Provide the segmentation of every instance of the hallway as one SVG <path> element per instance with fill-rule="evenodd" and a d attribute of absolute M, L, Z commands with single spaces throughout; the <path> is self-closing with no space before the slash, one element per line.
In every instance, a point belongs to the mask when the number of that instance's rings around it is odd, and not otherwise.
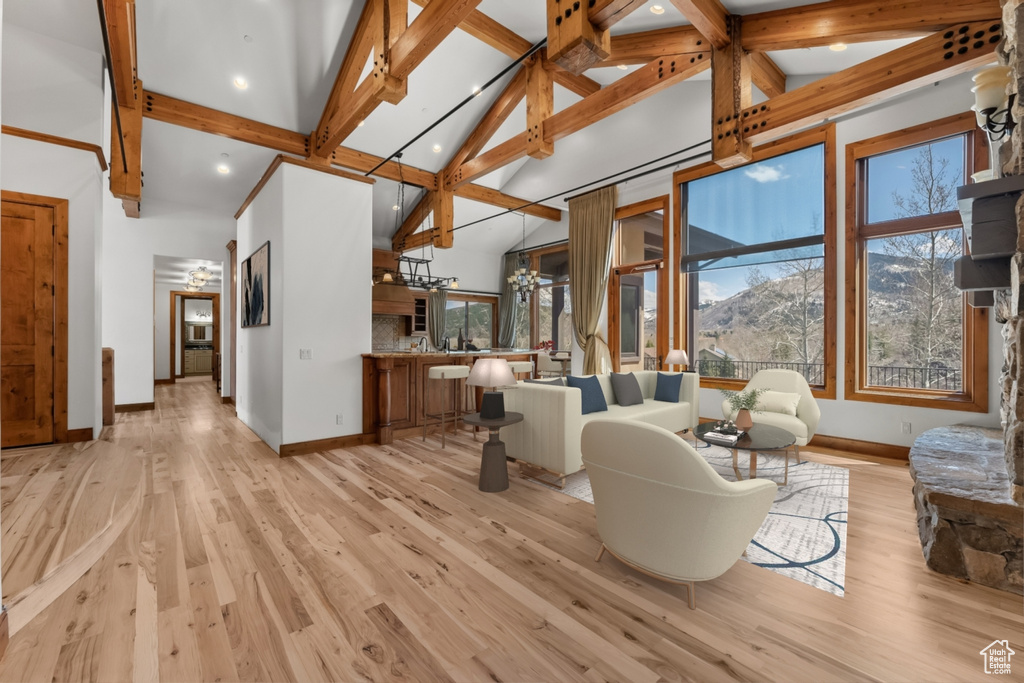
<path fill-rule="evenodd" d="M 846 598 L 840 598 L 742 562 L 717 580 L 698 585 L 698 610 L 687 609 L 685 590 L 641 576 L 611 559 L 592 561 L 598 544 L 592 506 L 516 477 L 504 494 L 484 494 L 476 490 L 481 443 L 466 433 L 449 439 L 446 451 L 434 437 L 280 459 L 222 405 L 209 382 L 156 386 L 156 411 L 119 414 L 100 442 L 2 452 L 3 585 L 12 628 L 10 648 L 0 666 L 0 681 L 376 681 L 817 680 L 981 680 L 979 649 L 996 637 L 1012 637 L 1024 628 L 1019 597 L 946 579 L 923 569 L 906 468 L 810 453 L 810 457 L 851 468 L 850 519 Z"/>

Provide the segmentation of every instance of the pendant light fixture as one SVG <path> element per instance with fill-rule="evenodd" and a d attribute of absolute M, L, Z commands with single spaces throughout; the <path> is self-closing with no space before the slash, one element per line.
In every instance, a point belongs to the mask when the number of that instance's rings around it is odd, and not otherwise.
<path fill-rule="evenodd" d="M 530 259 L 525 247 L 525 238 L 526 216 L 525 211 L 522 215 L 522 238 L 521 249 L 518 255 L 517 268 L 513 275 L 509 276 L 507 280 L 513 291 L 519 293 L 521 303 L 526 303 L 528 294 L 533 292 L 539 282 L 538 270 L 528 270 L 530 266 Z"/>

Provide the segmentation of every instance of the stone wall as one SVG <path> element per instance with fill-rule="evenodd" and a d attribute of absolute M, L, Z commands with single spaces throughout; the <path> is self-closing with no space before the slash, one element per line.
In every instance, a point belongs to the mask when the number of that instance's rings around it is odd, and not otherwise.
<path fill-rule="evenodd" d="M 1024 259 L 1024 195 L 1017 204 L 1018 239 L 1016 253 L 1012 259 L 1010 291 L 997 293 L 995 312 L 998 321 L 1003 323 L 1004 358 L 1001 377 L 1001 414 L 1004 438 L 1004 456 L 1014 499 L 1019 503 L 1024 502 L 1024 376 Z M 1024 121 L 1024 68 L 1024 47 L 1019 45 L 1019 30 L 1024 30 L 1024 2 L 1020 0 L 1001 0 L 1005 38 L 998 51 L 1001 61 L 1011 66 L 1011 91 L 1019 94 L 1012 111 L 1013 119 L 1019 122 Z M 1024 124 L 1014 128 L 1010 143 L 1002 148 L 1003 172 L 1008 175 L 1024 174 Z"/>

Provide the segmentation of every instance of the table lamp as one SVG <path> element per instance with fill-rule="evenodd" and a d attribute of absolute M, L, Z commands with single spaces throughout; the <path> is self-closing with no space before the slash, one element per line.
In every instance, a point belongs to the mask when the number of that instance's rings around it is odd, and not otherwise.
<path fill-rule="evenodd" d="M 467 385 L 496 388 L 497 387 L 515 385 L 517 382 L 506 360 L 501 358 L 481 358 L 476 360 L 466 381 Z M 480 408 L 480 418 L 485 419 L 500 419 L 505 417 L 503 394 L 497 391 L 488 391 L 484 390 Z"/>
<path fill-rule="evenodd" d="M 664 366 L 683 365 L 684 372 L 688 366 L 688 356 L 685 350 L 679 349 L 671 349 L 664 360 L 663 364 Z"/>

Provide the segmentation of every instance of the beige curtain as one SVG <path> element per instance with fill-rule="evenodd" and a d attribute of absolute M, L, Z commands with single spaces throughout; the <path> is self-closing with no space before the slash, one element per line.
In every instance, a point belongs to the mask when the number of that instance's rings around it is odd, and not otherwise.
<path fill-rule="evenodd" d="M 611 360 L 607 344 L 597 330 L 607 289 L 617 194 L 617 188 L 613 186 L 595 191 L 569 201 L 569 279 L 573 306 L 572 321 L 577 343 L 584 352 L 583 374 L 610 372 Z"/>
<path fill-rule="evenodd" d="M 429 292 L 427 301 L 428 309 L 428 335 L 430 342 L 436 349 L 441 350 L 445 335 L 446 323 L 446 308 L 447 292 L 443 288 Z"/>
<path fill-rule="evenodd" d="M 515 346 L 517 319 L 517 295 L 508 282 L 508 278 L 516 272 L 518 263 L 518 253 L 506 254 L 504 260 L 502 288 L 499 305 L 499 323 L 498 346 L 502 348 L 511 348 Z"/>

